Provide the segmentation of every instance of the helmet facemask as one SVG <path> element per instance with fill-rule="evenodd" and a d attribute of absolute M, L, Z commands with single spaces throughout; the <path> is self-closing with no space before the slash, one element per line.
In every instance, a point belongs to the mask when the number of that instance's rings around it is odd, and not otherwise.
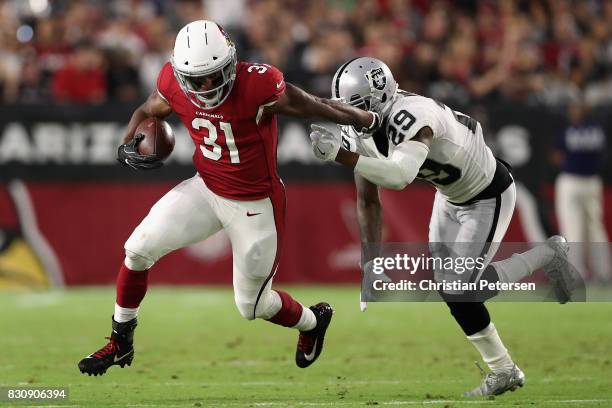
<path fill-rule="evenodd" d="M 350 100 L 346 102 L 354 107 L 367 111 L 369 110 L 369 106 L 370 106 L 369 100 L 370 96 L 364 96 L 357 94 L 355 94 L 350 97 Z"/>
<path fill-rule="evenodd" d="M 211 109 L 217 107 L 226 99 L 230 92 L 236 77 L 236 70 L 237 60 L 235 48 L 231 47 L 230 55 L 227 60 L 220 68 L 205 71 L 196 74 L 181 72 L 172 58 L 172 65 L 175 76 L 181 88 L 191 102 L 198 107 L 202 109 Z M 211 89 L 205 90 L 200 89 L 208 77 L 213 77 L 213 85 Z"/>

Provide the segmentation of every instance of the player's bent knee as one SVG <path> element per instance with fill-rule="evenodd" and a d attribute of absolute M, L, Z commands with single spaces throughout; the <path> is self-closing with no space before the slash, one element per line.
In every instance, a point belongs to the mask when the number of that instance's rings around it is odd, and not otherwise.
<path fill-rule="evenodd" d="M 242 317 L 248 320 L 253 320 L 257 317 L 256 316 L 254 312 L 255 307 L 255 303 L 254 302 L 244 301 L 240 301 L 236 299 L 235 303 Z"/>
<path fill-rule="evenodd" d="M 255 317 L 268 320 L 274 316 L 278 313 L 282 306 L 282 301 L 280 297 L 277 292 L 273 291 L 268 291 L 263 293 L 257 304 L 255 308 Z"/>
<path fill-rule="evenodd" d="M 147 257 L 138 254 L 127 249 L 125 251 L 126 256 L 124 262 L 126 267 L 133 271 L 143 271 L 148 269 L 152 267 L 155 261 Z"/>
<path fill-rule="evenodd" d="M 270 235 L 253 243 L 243 255 L 243 260 L 247 269 L 247 273 L 253 278 L 267 278 L 270 274 L 276 251 L 276 234 L 270 234 Z M 274 251 L 270 249 L 274 247 Z"/>
<path fill-rule="evenodd" d="M 235 299 L 236 305 L 241 315 L 248 320 L 253 320 L 257 318 L 266 319 L 270 319 L 280 310 L 282 303 L 280 299 L 276 293 L 272 291 L 268 291 L 268 293 L 264 292 L 257 301 L 253 300 L 249 300 L 245 301 L 238 298 Z"/>

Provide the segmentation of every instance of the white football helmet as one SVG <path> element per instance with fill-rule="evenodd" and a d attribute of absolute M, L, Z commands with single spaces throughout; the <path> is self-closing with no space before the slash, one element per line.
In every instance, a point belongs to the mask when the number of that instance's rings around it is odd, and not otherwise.
<path fill-rule="evenodd" d="M 177 35 L 171 62 L 175 76 L 182 89 L 193 104 L 202 109 L 209 109 L 217 107 L 226 99 L 230 92 L 236 77 L 237 58 L 235 45 L 225 31 L 213 21 L 199 20 L 190 23 L 183 27 Z M 212 76 L 213 82 L 213 88 L 202 91 L 201 87 L 204 79 Z"/>
<path fill-rule="evenodd" d="M 332 87 L 331 92 L 332 98 L 337 99 L 350 104 L 356 107 L 366 110 L 370 110 L 374 108 L 372 98 L 376 97 L 377 113 L 384 115 L 386 108 L 390 107 L 390 102 L 394 99 L 398 86 L 391 71 L 386 64 L 377 59 L 368 57 L 363 57 L 350 60 L 342 65 L 335 74 L 332 81 Z M 374 90 L 377 95 L 372 95 Z"/>

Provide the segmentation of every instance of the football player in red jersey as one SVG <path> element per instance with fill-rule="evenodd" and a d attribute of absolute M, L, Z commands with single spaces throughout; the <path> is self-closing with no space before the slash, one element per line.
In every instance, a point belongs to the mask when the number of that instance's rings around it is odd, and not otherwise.
<path fill-rule="evenodd" d="M 165 118 L 174 111 L 188 130 L 195 145 L 193 160 L 198 174 L 179 184 L 158 201 L 125 243 L 125 259 L 117 278 L 117 296 L 109 344 L 79 362 L 79 370 L 90 375 L 102 374 L 112 365 L 130 365 L 134 356 L 133 339 L 139 305 L 146 293 L 148 270 L 163 256 L 172 251 L 206 239 L 223 228 L 231 240 L 233 255 L 233 284 L 237 308 L 243 317 L 249 320 L 260 318 L 275 324 L 299 329 L 296 364 L 306 368 L 318 358 L 333 311 L 329 304 L 323 302 L 306 309 L 286 292 L 271 289 L 272 279 L 277 269 L 284 234 L 285 192 L 276 168 L 277 114 L 323 119 L 371 131 L 379 125 L 379 115 L 335 101 L 316 97 L 285 81 L 281 72 L 271 65 L 237 61 L 235 46 L 223 29 L 214 22 L 201 20 L 186 25 L 178 32 L 171 61 L 162 68 L 157 81 L 157 88 L 133 114 L 127 128 L 125 139 L 118 155 L 121 162 L 137 169 L 149 169 L 161 166 L 161 162 L 138 154 L 135 147 L 142 137 L 133 135 L 138 124 L 148 117 Z"/>

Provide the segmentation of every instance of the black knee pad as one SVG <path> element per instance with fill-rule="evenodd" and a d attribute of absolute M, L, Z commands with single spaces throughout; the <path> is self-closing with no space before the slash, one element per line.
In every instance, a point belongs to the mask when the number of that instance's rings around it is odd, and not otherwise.
<path fill-rule="evenodd" d="M 490 323 L 490 315 L 484 303 L 478 302 L 455 302 L 447 300 L 447 305 L 449 308 L 451 313 L 464 332 L 468 336 L 476 333 L 487 327 Z"/>

